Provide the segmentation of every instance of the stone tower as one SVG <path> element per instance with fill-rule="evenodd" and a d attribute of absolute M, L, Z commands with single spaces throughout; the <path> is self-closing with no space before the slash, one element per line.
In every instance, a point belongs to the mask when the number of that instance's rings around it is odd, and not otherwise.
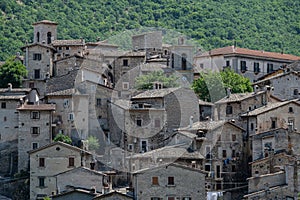
<path fill-rule="evenodd" d="M 33 24 L 34 28 L 34 42 L 32 43 L 50 44 L 52 43 L 52 41 L 57 39 L 57 25 L 59 25 L 55 22 L 54 22 L 47 20 L 41 20 L 43 21 L 36 22 Z"/>

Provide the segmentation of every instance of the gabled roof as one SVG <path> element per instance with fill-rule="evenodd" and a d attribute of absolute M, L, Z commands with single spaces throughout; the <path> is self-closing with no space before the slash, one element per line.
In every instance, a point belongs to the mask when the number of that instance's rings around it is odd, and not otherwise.
<path fill-rule="evenodd" d="M 231 103 L 235 102 L 239 102 L 245 100 L 249 98 L 254 97 L 261 94 L 265 93 L 267 91 L 257 91 L 259 92 L 243 93 L 238 93 L 230 94 L 230 95 L 223 98 L 216 102 L 214 103 L 216 104 Z"/>
<path fill-rule="evenodd" d="M 187 130 L 185 131 L 192 130 L 205 130 L 209 131 L 214 130 L 226 124 L 228 124 L 243 131 L 245 131 L 244 129 L 234 123 L 228 121 L 222 120 L 215 121 L 211 121 L 207 120 L 209 121 L 199 121 L 192 124 L 192 127 L 188 126 L 183 128 L 180 128 L 177 130 L 182 131 Z"/>
<path fill-rule="evenodd" d="M 208 106 L 214 106 L 214 103 L 205 101 L 199 99 L 199 105 Z"/>
<path fill-rule="evenodd" d="M 279 102 L 271 103 L 271 102 L 264 106 L 262 106 L 254 110 L 250 111 L 247 113 L 242 114 L 241 116 L 243 117 L 252 116 L 256 116 L 261 114 L 278 108 L 285 105 L 292 103 L 297 104 L 299 107 L 299 103 L 297 103 L 297 101 L 298 99 L 294 100 L 290 100 L 290 101 Z"/>
<path fill-rule="evenodd" d="M 179 89 L 180 88 L 167 88 L 163 89 L 159 89 L 147 90 L 146 91 L 139 94 L 133 97 L 132 96 L 132 100 L 136 99 L 153 98 L 162 98 L 167 95 Z"/>
<path fill-rule="evenodd" d="M 0 96 L 2 92 L 3 93 L 19 93 L 21 92 L 28 93 L 33 89 L 31 88 L 12 88 L 11 90 L 7 88 L 0 88 Z"/>
<path fill-rule="evenodd" d="M 262 83 L 267 81 L 276 79 L 282 77 L 287 76 L 291 74 L 292 74 L 299 77 L 300 75 L 298 72 L 294 71 L 290 71 L 285 73 L 280 73 L 273 75 L 275 76 L 270 76 L 264 79 L 258 81 L 252 84 L 254 85 Z"/>
<path fill-rule="evenodd" d="M 117 191 L 111 191 L 111 192 L 101 195 L 99 195 L 93 198 L 93 199 L 97 200 L 95 199 L 101 199 L 106 197 L 115 196 L 115 195 L 117 196 L 121 196 L 126 198 L 127 199 L 133 199 L 133 197 L 127 194 L 124 194 Z"/>
<path fill-rule="evenodd" d="M 22 50 L 28 47 L 29 49 L 29 47 L 38 46 L 45 48 L 50 49 L 54 51 L 56 51 L 56 49 L 51 46 L 50 46 L 46 44 L 38 43 L 33 43 L 31 44 L 26 45 L 22 47 L 21 46 L 21 50 Z"/>
<path fill-rule="evenodd" d="M 78 74 L 78 69 L 74 69 L 74 70 L 68 72 L 68 74 L 65 74 L 61 76 L 52 77 L 51 79 L 47 80 L 46 87 L 46 93 L 52 93 L 58 91 L 65 90 L 69 89 L 74 88 L 75 84 L 75 80 Z"/>
<path fill-rule="evenodd" d="M 147 168 L 143 169 L 133 172 L 133 175 L 147 173 L 145 172 L 160 168 L 167 168 L 168 166 L 172 166 L 185 169 L 190 171 L 194 171 L 200 173 L 204 173 L 204 174 L 208 173 L 204 171 L 199 169 L 193 168 L 179 164 L 175 163 L 170 163 L 162 165 L 161 165 L 151 168 Z"/>
<path fill-rule="evenodd" d="M 55 175 L 56 176 L 63 175 L 61 174 L 74 173 L 80 173 L 78 172 L 83 171 L 94 174 L 94 175 L 98 175 L 107 176 L 107 175 L 99 171 L 94 170 L 90 170 L 92 169 L 86 167 L 80 166 L 80 167 L 69 169 L 71 170 L 65 171 Z"/>
<path fill-rule="evenodd" d="M 264 58 L 274 59 L 278 59 L 292 61 L 300 60 L 300 57 L 288 54 L 278 53 L 274 52 L 270 52 L 257 50 L 252 50 L 244 48 L 241 48 L 233 46 L 226 46 L 228 47 L 219 48 L 210 50 L 210 51 L 204 53 L 197 56 L 196 57 L 210 56 L 227 55 L 235 55 L 252 56 Z"/>
<path fill-rule="evenodd" d="M 57 46 L 84 46 L 85 44 L 84 40 L 80 39 L 77 39 L 73 40 L 54 40 L 52 43 L 52 44 L 54 47 Z"/>
<path fill-rule="evenodd" d="M 69 88 L 71 89 L 62 90 L 46 94 L 46 96 L 70 96 L 75 94 L 76 92 L 75 88 Z"/>
<path fill-rule="evenodd" d="M 85 195 L 91 196 L 91 198 L 96 196 L 97 194 L 98 193 L 93 193 L 89 190 L 83 189 L 77 189 L 77 188 L 72 190 L 64 192 L 63 192 L 53 196 L 50 197 L 53 199 L 55 199 L 59 197 L 68 195 L 74 193 L 79 194 L 77 193 L 83 194 L 87 194 Z"/>
<path fill-rule="evenodd" d="M 80 152 L 84 152 L 84 153 L 92 155 L 92 153 L 82 149 L 75 146 L 70 145 L 59 141 L 57 142 L 53 142 L 51 143 L 36 149 L 28 151 L 29 155 L 30 154 L 46 149 L 56 145 L 62 146 L 66 148 L 67 148 Z"/>
<path fill-rule="evenodd" d="M 20 100 L 26 97 L 26 95 L 9 95 L 5 96 L 7 95 L 4 96 L 0 95 L 0 100 Z"/>
<path fill-rule="evenodd" d="M 32 24 L 34 25 L 41 24 L 45 24 L 58 25 L 58 23 L 48 20 L 41 20 L 43 21 L 39 21 Z"/>
<path fill-rule="evenodd" d="M 34 105 L 24 104 L 22 105 L 16 109 L 19 110 L 37 110 L 41 111 L 42 110 L 55 111 L 56 109 L 56 105 L 54 104 L 36 104 Z"/>

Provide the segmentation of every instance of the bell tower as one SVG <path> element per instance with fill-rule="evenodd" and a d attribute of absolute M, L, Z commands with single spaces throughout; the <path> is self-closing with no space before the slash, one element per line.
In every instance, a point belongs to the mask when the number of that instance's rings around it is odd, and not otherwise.
<path fill-rule="evenodd" d="M 44 44 L 48 45 L 52 43 L 52 41 L 57 39 L 57 25 L 59 25 L 55 22 L 54 22 L 47 20 L 41 20 L 43 21 L 36 22 L 33 24 L 34 28 L 34 42 L 32 43 L 37 43 Z"/>

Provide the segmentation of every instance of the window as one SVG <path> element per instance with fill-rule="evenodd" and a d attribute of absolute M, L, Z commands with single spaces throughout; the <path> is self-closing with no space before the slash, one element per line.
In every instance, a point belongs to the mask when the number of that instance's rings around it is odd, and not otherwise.
<path fill-rule="evenodd" d="M 209 164 L 205 164 L 205 171 L 209 171 L 207 172 L 211 171 L 211 165 Z"/>
<path fill-rule="evenodd" d="M 7 121 L 7 117 L 5 115 L 3 120 L 4 122 Z"/>
<path fill-rule="evenodd" d="M 38 143 L 32 143 L 32 148 L 33 150 L 38 148 Z"/>
<path fill-rule="evenodd" d="M 261 71 L 260 70 L 259 63 L 255 62 L 254 63 L 254 73 L 257 74 Z"/>
<path fill-rule="evenodd" d="M 234 154 L 236 154 L 234 148 L 232 151 L 232 156 L 233 158 L 237 156 Z"/>
<path fill-rule="evenodd" d="M 293 107 L 289 107 L 289 113 L 293 113 Z"/>
<path fill-rule="evenodd" d="M 226 158 L 227 157 L 227 153 L 226 150 L 223 150 L 222 153 L 223 158 Z"/>
<path fill-rule="evenodd" d="M 236 165 L 232 165 L 232 170 L 230 171 L 235 172 L 236 172 Z"/>
<path fill-rule="evenodd" d="M 142 126 L 142 119 L 138 118 L 136 120 L 136 125 L 140 127 Z"/>
<path fill-rule="evenodd" d="M 236 141 L 236 135 L 234 134 L 232 134 L 232 141 Z"/>
<path fill-rule="evenodd" d="M 40 177 L 38 178 L 39 180 L 39 187 L 45 187 L 45 177 Z"/>
<path fill-rule="evenodd" d="M 299 93 L 298 89 L 294 89 L 293 93 L 296 97 Z"/>
<path fill-rule="evenodd" d="M 288 121 L 288 129 L 291 131 L 295 130 L 294 129 L 294 119 L 293 118 L 289 118 Z"/>
<path fill-rule="evenodd" d="M 38 31 L 36 37 L 37 35 L 37 42 L 40 42 L 40 33 Z"/>
<path fill-rule="evenodd" d="M 226 114 L 228 115 L 233 113 L 233 109 L 231 105 L 227 105 L 226 110 Z"/>
<path fill-rule="evenodd" d="M 251 122 L 250 127 L 251 131 L 255 130 L 254 129 L 254 124 L 252 123 Z"/>
<path fill-rule="evenodd" d="M 174 182 L 174 177 L 168 177 L 168 185 L 175 185 Z"/>
<path fill-rule="evenodd" d="M 133 144 L 128 144 L 128 150 L 131 151 L 133 150 Z"/>
<path fill-rule="evenodd" d="M 45 158 L 39 158 L 39 167 L 45 167 Z"/>
<path fill-rule="evenodd" d="M 200 63 L 200 68 L 203 69 L 204 68 L 204 64 L 202 63 Z"/>
<path fill-rule="evenodd" d="M 39 119 L 40 117 L 40 113 L 37 111 L 32 111 L 31 114 L 31 119 Z"/>
<path fill-rule="evenodd" d="M 152 185 L 159 185 L 158 178 L 159 177 L 152 177 Z"/>
<path fill-rule="evenodd" d="M 124 59 L 123 62 L 123 66 L 128 66 L 128 59 Z"/>
<path fill-rule="evenodd" d="M 175 200 L 175 197 L 168 197 L 168 200 Z"/>
<path fill-rule="evenodd" d="M 36 79 L 40 79 L 40 69 L 35 69 L 34 72 L 34 78 Z"/>
<path fill-rule="evenodd" d="M 129 88 L 129 83 L 127 82 L 123 82 L 122 86 L 123 88 L 123 90 L 128 90 Z"/>
<path fill-rule="evenodd" d="M 221 167 L 222 166 L 218 165 L 216 167 L 216 176 L 217 178 L 221 178 Z"/>
<path fill-rule="evenodd" d="M 206 159 L 211 159 L 211 147 L 209 146 L 204 147 L 207 149 L 205 149 L 206 151 Z"/>
<path fill-rule="evenodd" d="M 69 167 L 74 167 L 75 165 L 75 158 L 73 157 L 69 157 Z"/>
<path fill-rule="evenodd" d="M 64 99 L 64 106 L 63 104 L 64 108 L 68 108 L 69 106 L 69 100 L 68 99 Z"/>
<path fill-rule="evenodd" d="M 163 200 L 163 198 L 157 197 L 151 197 L 151 200 Z"/>
<path fill-rule="evenodd" d="M 230 61 L 228 59 L 226 62 L 226 67 L 229 67 L 230 65 Z"/>
<path fill-rule="evenodd" d="M 58 51 L 59 49 L 61 52 L 62 48 L 63 47 L 58 47 Z"/>
<path fill-rule="evenodd" d="M 148 147 L 147 143 L 148 142 L 144 140 L 142 141 L 141 142 L 141 148 L 142 152 L 147 152 Z"/>
<path fill-rule="evenodd" d="M 190 197 L 182 197 L 182 200 L 192 200 L 192 198 Z"/>
<path fill-rule="evenodd" d="M 42 56 L 40 53 L 34 53 L 33 56 L 33 60 L 41 60 Z"/>
<path fill-rule="evenodd" d="M 1 108 L 4 109 L 6 108 L 6 102 L 2 102 L 1 104 Z"/>
<path fill-rule="evenodd" d="M 247 71 L 246 62 L 247 61 L 241 61 L 240 64 L 241 72 L 243 73 Z"/>
<path fill-rule="evenodd" d="M 267 73 L 269 73 L 273 72 L 273 64 L 269 63 L 267 63 Z"/>
<path fill-rule="evenodd" d="M 40 132 L 40 128 L 38 127 L 31 127 L 31 134 L 36 135 L 38 135 Z"/>
<path fill-rule="evenodd" d="M 48 32 L 47 35 L 47 44 L 50 44 L 51 42 L 51 35 L 52 37 L 51 32 Z"/>
<path fill-rule="evenodd" d="M 96 106 L 101 106 L 101 98 L 97 98 L 96 101 Z"/>
<path fill-rule="evenodd" d="M 180 64 L 182 64 L 181 68 L 183 69 L 181 70 L 186 70 L 187 69 L 187 65 L 186 54 L 182 54 L 182 59 L 181 57 L 182 63 Z"/>
<path fill-rule="evenodd" d="M 66 50 L 70 50 L 70 48 L 68 47 L 66 47 Z"/>
<path fill-rule="evenodd" d="M 274 129 L 277 127 L 276 124 L 277 118 L 271 118 L 271 128 Z"/>
<path fill-rule="evenodd" d="M 74 121 L 74 113 L 69 113 L 69 121 Z"/>

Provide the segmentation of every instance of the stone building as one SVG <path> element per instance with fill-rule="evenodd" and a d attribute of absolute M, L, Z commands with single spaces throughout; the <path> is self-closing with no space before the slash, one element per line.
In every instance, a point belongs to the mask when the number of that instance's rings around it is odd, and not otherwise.
<path fill-rule="evenodd" d="M 58 189 L 55 175 L 68 171 L 75 168 L 81 167 L 89 167 L 92 162 L 92 154 L 82 149 L 60 142 L 55 142 L 30 151 L 29 150 L 30 160 L 30 200 L 39 199 L 43 199 L 44 197 L 57 194 L 59 187 Z M 86 180 L 85 179 L 81 179 L 82 183 Z M 71 184 L 69 182 L 64 185 Z"/>
<path fill-rule="evenodd" d="M 1 122 L 0 131 L 0 155 L 1 159 L 0 166 L 0 172 L 1 176 L 5 175 L 7 176 L 12 175 L 17 172 L 17 168 L 18 164 L 17 165 L 18 151 L 18 139 L 19 117 L 19 113 L 16 109 L 23 103 L 27 101 L 30 94 L 36 93 L 36 91 L 29 88 L 15 88 L 11 85 L 9 85 L 8 88 L 0 88 L 0 105 L 1 103 L 0 112 L 0 118 Z"/>
<path fill-rule="evenodd" d="M 98 195 L 93 199 L 96 200 L 132 200 L 133 198 L 132 196 L 128 194 L 124 194 L 120 192 L 116 191 L 112 191 L 110 192 L 105 194 L 99 195 Z"/>
<path fill-rule="evenodd" d="M 39 148 L 39 147 L 44 146 L 51 143 L 53 138 L 53 134 L 52 130 L 53 124 L 53 116 L 55 109 L 56 111 L 56 106 L 52 104 L 37 104 L 33 105 L 22 105 L 16 109 L 19 113 L 19 119 L 18 117 L 19 122 L 18 141 L 18 171 L 20 172 L 21 170 L 25 171 L 29 171 L 29 158 L 28 151 Z"/>
<path fill-rule="evenodd" d="M 163 199 L 174 200 L 179 198 L 182 199 L 206 199 L 205 186 L 204 188 L 205 176 L 206 173 L 200 170 L 172 163 L 172 164 L 158 166 L 137 171 L 133 173 L 134 199 Z"/>
<path fill-rule="evenodd" d="M 66 192 L 51 196 L 51 199 L 54 200 L 91 200 L 98 195 L 96 192 L 89 190 L 79 189 L 75 189 Z"/>
<path fill-rule="evenodd" d="M 268 85 L 274 88 L 273 95 L 278 98 L 282 100 L 289 100 L 297 98 L 299 98 L 299 90 L 300 92 L 299 84 L 300 78 L 298 73 L 299 72 L 294 69 L 295 68 L 299 65 L 299 61 L 296 62 L 291 64 L 277 73 L 274 73 L 274 75 L 265 77 L 265 78 L 254 83 L 259 87 L 262 88 Z"/>
<path fill-rule="evenodd" d="M 188 132 L 195 135 L 190 148 L 194 151 L 204 155 L 203 161 L 197 164 L 201 164 L 200 168 L 209 173 L 206 179 L 206 189 L 210 191 L 220 191 L 230 188 L 232 193 L 240 191 L 234 189 L 246 185 L 246 179 L 248 175 L 248 170 L 247 154 L 244 142 L 245 142 L 245 130 L 231 122 L 221 121 L 204 121 L 194 123 L 190 126 L 184 128 L 180 128 L 178 132 Z M 239 171 L 240 167 L 244 169 L 243 171 Z"/>
<path fill-rule="evenodd" d="M 52 46 L 55 48 L 56 52 L 54 55 L 54 60 L 57 60 L 74 55 L 80 56 L 82 57 L 85 55 L 86 51 L 86 47 L 84 39 L 76 39 L 72 40 L 56 40 L 52 41 Z"/>
<path fill-rule="evenodd" d="M 225 68 L 229 68 L 242 75 L 248 78 L 253 82 L 257 80 L 261 77 L 267 74 L 284 66 L 300 59 L 300 57 L 292 55 L 281 53 L 269 52 L 256 50 L 252 50 L 238 47 L 234 46 L 228 46 L 221 48 L 213 49 L 207 52 L 200 53 L 194 57 L 194 63 L 197 69 L 202 70 L 208 69 L 215 70 L 222 70 Z"/>

